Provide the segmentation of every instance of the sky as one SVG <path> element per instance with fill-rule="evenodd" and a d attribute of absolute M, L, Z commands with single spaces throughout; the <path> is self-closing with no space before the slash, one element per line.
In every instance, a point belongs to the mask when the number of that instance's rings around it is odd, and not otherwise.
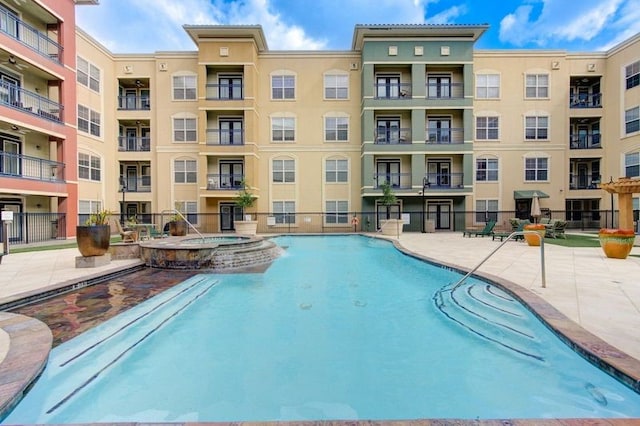
<path fill-rule="evenodd" d="M 183 25 L 262 25 L 269 50 L 351 50 L 354 25 L 359 24 L 488 24 L 489 28 L 476 44 L 476 49 L 558 49 L 573 52 L 589 52 L 606 50 L 640 32 L 640 0 L 101 0 L 98 6 L 77 6 L 77 25 L 114 53 L 152 53 L 158 51 L 194 51 L 196 46 L 183 29 Z"/>

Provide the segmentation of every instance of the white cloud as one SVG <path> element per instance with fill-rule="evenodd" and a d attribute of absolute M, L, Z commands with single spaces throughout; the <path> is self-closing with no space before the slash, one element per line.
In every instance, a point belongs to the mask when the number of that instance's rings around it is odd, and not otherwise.
<path fill-rule="evenodd" d="M 437 14 L 426 19 L 424 23 L 438 25 L 455 23 L 455 19 L 467 13 L 467 9 L 465 5 L 458 6 L 454 6 Z"/>

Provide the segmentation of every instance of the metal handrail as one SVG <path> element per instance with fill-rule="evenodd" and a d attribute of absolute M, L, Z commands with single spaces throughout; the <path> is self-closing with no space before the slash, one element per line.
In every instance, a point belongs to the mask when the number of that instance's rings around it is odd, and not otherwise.
<path fill-rule="evenodd" d="M 544 239 L 542 235 L 535 231 L 517 231 L 512 233 L 495 249 L 488 255 L 475 267 L 464 276 L 452 287 L 451 292 L 455 291 L 459 286 L 485 262 L 495 253 L 510 240 L 514 237 L 527 234 L 533 234 L 537 235 L 540 240 L 541 254 L 541 270 L 542 288 L 546 288 L 546 275 L 545 270 L 544 247 Z"/>
<path fill-rule="evenodd" d="M 168 214 L 170 213 L 178 216 L 182 218 L 188 225 L 191 228 L 198 234 L 203 241 L 204 243 L 205 239 L 205 238 L 202 233 L 201 233 L 195 228 L 193 224 L 191 224 L 183 214 L 177 210 L 173 209 L 169 209 L 167 210 L 163 210 L 160 215 Z"/>

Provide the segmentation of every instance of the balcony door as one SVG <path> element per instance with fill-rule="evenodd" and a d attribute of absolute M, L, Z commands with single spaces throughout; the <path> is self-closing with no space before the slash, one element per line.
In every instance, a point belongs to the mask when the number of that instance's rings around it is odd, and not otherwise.
<path fill-rule="evenodd" d="M 16 106 L 20 106 L 20 89 L 21 82 L 19 78 L 8 73 L 0 70 L 0 102 Z"/>
<path fill-rule="evenodd" d="M 243 168 L 243 162 L 229 162 L 225 161 L 220 163 L 220 180 L 222 189 L 239 189 L 242 185 L 242 181 L 244 177 Z"/>
<path fill-rule="evenodd" d="M 382 117 L 377 119 L 376 143 L 387 144 L 399 143 L 400 139 L 400 119 L 398 118 Z"/>
<path fill-rule="evenodd" d="M 428 118 L 428 132 L 429 142 L 434 143 L 451 143 L 451 120 L 448 118 L 438 117 Z"/>
<path fill-rule="evenodd" d="M 138 190 L 137 177 L 137 168 L 134 164 L 134 166 L 126 166 L 127 191 L 130 192 L 137 192 Z"/>
<path fill-rule="evenodd" d="M 428 98 L 451 98 L 451 76 L 447 75 L 432 75 L 428 77 L 427 83 L 428 85 Z"/>
<path fill-rule="evenodd" d="M 243 213 L 242 208 L 232 203 L 220 203 L 220 231 L 222 232 L 235 230 L 234 221 L 243 219 Z"/>
<path fill-rule="evenodd" d="M 386 182 L 390 184 L 392 188 L 400 188 L 400 160 L 382 160 L 377 162 L 376 167 L 376 186 L 378 187 Z"/>
<path fill-rule="evenodd" d="M 242 99 L 242 76 L 238 75 L 221 75 L 218 80 L 219 90 L 219 99 L 233 100 L 237 100 Z"/>
<path fill-rule="evenodd" d="M 137 108 L 136 102 L 137 100 L 137 89 L 125 89 L 124 93 L 125 99 L 125 109 L 128 110 L 136 110 Z"/>
<path fill-rule="evenodd" d="M 435 222 L 435 229 L 442 230 L 447 230 L 451 229 L 452 204 L 448 201 L 429 201 L 427 205 L 427 220 L 431 220 Z"/>
<path fill-rule="evenodd" d="M 378 75 L 376 78 L 376 97 L 383 99 L 391 99 L 398 98 L 400 94 L 400 75 Z"/>
<path fill-rule="evenodd" d="M 220 131 L 220 145 L 241 145 L 243 142 L 243 121 L 240 119 L 220 119 L 219 123 Z"/>
<path fill-rule="evenodd" d="M 21 145 L 21 141 L 8 135 L 0 135 L 2 139 L 2 150 L 0 153 L 2 160 L 0 163 L 0 174 L 7 175 L 19 176 L 21 172 L 20 153 Z"/>
<path fill-rule="evenodd" d="M 427 177 L 429 182 L 431 186 L 440 187 L 451 187 L 451 162 L 448 160 L 430 160 L 427 164 Z"/>
<path fill-rule="evenodd" d="M 578 189 L 583 189 L 587 188 L 589 184 L 588 179 L 589 181 L 589 174 L 588 165 L 585 163 L 578 163 L 577 165 L 578 185 Z"/>
<path fill-rule="evenodd" d="M 125 132 L 126 144 L 126 151 L 134 151 L 132 152 L 138 151 L 137 146 L 137 128 L 126 128 Z"/>

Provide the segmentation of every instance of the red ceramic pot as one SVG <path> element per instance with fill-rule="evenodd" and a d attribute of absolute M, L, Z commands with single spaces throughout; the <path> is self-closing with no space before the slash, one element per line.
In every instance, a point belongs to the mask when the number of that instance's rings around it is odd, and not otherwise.
<path fill-rule="evenodd" d="M 608 229 L 604 228 L 599 230 L 599 236 L 600 244 L 605 254 L 608 258 L 625 259 L 632 250 L 635 239 L 635 234 L 633 229 Z"/>

